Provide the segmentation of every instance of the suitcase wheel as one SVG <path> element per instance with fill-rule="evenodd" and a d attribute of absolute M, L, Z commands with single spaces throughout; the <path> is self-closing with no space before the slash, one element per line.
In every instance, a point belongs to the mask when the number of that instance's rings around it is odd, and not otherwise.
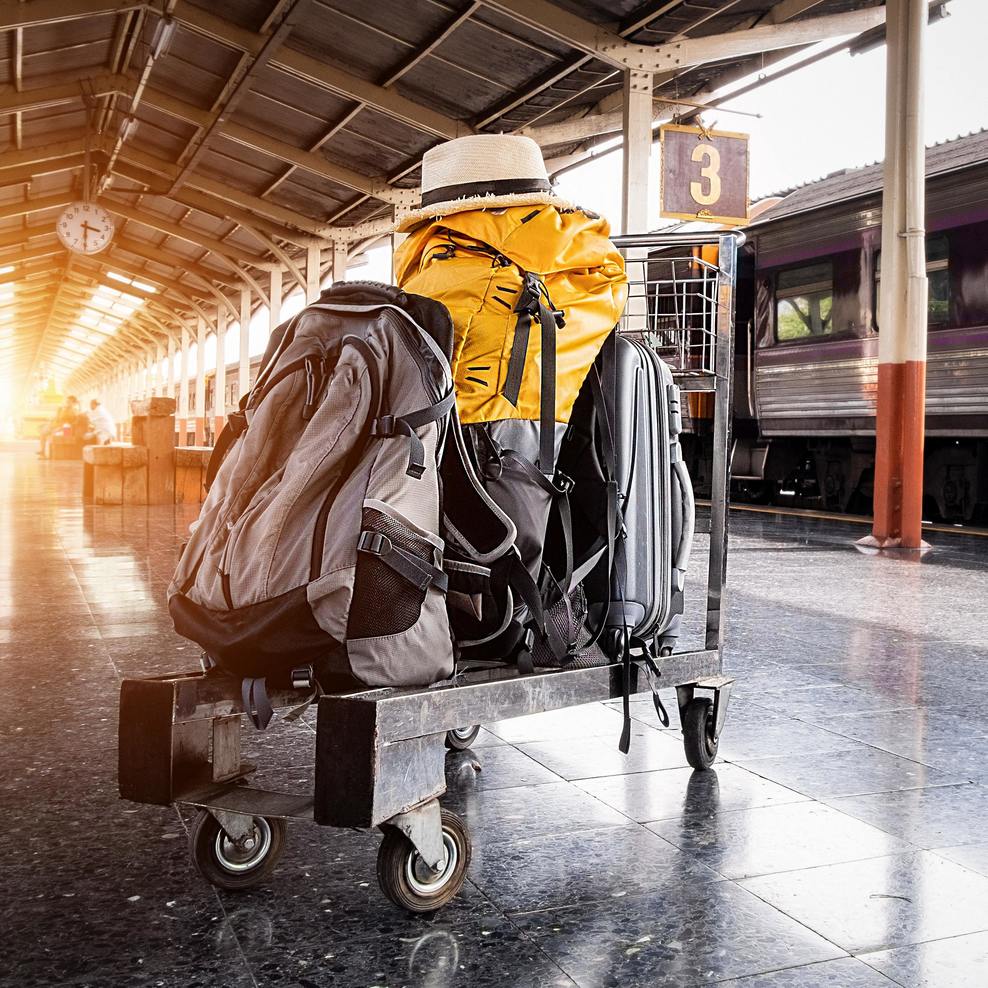
<path fill-rule="evenodd" d="M 480 729 L 480 725 L 473 725 L 473 726 L 454 729 L 447 732 L 445 742 L 446 747 L 451 750 L 460 751 L 470 748 L 476 740 L 479 734 Z"/>
<path fill-rule="evenodd" d="M 450 902 L 463 887 L 472 852 L 472 845 L 465 822 L 453 812 L 443 809 L 441 813 L 443 841 L 447 859 L 440 871 L 431 871 L 408 837 L 396 828 L 387 828 L 378 852 L 377 867 L 379 884 L 384 894 L 396 905 L 414 913 L 433 912 Z"/>
<path fill-rule="evenodd" d="M 714 737 L 713 701 L 706 697 L 694 697 L 686 706 L 682 719 L 682 726 L 686 758 L 691 767 L 697 770 L 708 770 L 715 760 L 720 742 Z"/>
<path fill-rule="evenodd" d="M 218 888 L 230 891 L 244 890 L 256 887 L 266 881 L 274 870 L 284 847 L 286 826 L 284 820 L 278 818 L 252 817 L 252 830 L 235 841 L 226 833 L 213 815 L 205 810 L 200 810 L 193 822 L 190 832 L 190 850 L 192 861 L 202 877 Z"/>

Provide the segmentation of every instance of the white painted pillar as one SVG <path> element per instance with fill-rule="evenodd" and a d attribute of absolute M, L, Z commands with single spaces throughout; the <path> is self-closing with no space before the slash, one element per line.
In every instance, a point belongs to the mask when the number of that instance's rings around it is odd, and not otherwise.
<path fill-rule="evenodd" d="M 249 288 L 242 288 L 240 295 L 239 342 L 239 367 L 238 384 L 236 398 L 238 402 L 241 397 L 249 392 L 251 387 L 250 372 L 250 343 L 251 293 Z"/>
<path fill-rule="evenodd" d="M 205 384 L 205 351 L 207 332 L 206 321 L 202 315 L 197 315 L 197 348 L 195 386 L 195 430 L 196 446 L 205 446 L 206 389 Z"/>
<path fill-rule="evenodd" d="M 651 199 L 650 176 L 650 161 L 652 149 L 652 92 L 653 80 L 651 74 L 630 70 L 624 74 L 623 103 L 623 128 L 624 150 L 622 172 L 622 233 L 643 233 L 648 231 L 648 216 Z M 626 305 L 626 323 L 629 328 L 644 332 L 647 328 L 647 300 L 645 296 L 645 261 L 647 250 L 626 250 L 630 285 L 628 301 Z"/>
<path fill-rule="evenodd" d="M 179 370 L 179 390 L 177 414 L 179 445 L 184 446 L 188 441 L 189 397 L 189 360 L 190 334 L 187 326 L 183 323 L 181 327 Z"/>
<path fill-rule="evenodd" d="M 227 314 L 223 306 L 218 305 L 216 309 L 216 364 L 214 378 L 213 411 L 213 435 L 214 443 L 222 430 L 226 419 L 226 346 Z"/>
<path fill-rule="evenodd" d="M 305 280 L 306 284 L 305 297 L 307 304 L 316 300 L 320 294 L 320 279 L 321 249 L 318 243 L 307 245 Z"/>
<path fill-rule="evenodd" d="M 332 279 L 334 282 L 346 280 L 346 275 L 348 248 L 346 242 L 337 242 L 333 241 L 331 249 L 332 253 L 331 257 L 332 263 Z"/>
<path fill-rule="evenodd" d="M 649 208 L 651 201 L 650 176 L 650 159 L 652 147 L 652 91 L 653 81 L 652 74 L 630 70 L 624 74 L 623 107 L 623 127 L 624 149 L 622 180 L 622 233 L 647 233 Z"/>
<path fill-rule="evenodd" d="M 167 376 L 164 365 L 166 354 L 165 348 L 160 344 L 155 344 L 154 355 L 153 354 L 155 379 L 154 392 L 155 396 L 166 396 L 166 386 Z"/>
<path fill-rule="evenodd" d="M 166 358 L 167 362 L 165 380 L 165 396 L 171 398 L 175 398 L 175 340 L 173 336 L 169 335 L 167 342 Z"/>
<path fill-rule="evenodd" d="M 282 285 L 282 271 L 279 267 L 270 271 L 270 293 L 269 324 L 268 328 L 269 336 L 274 332 L 281 320 L 281 311 L 283 290 Z"/>

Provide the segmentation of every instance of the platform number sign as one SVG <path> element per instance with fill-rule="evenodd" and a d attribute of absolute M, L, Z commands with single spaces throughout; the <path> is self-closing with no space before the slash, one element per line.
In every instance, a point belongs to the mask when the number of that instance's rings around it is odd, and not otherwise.
<path fill-rule="evenodd" d="M 748 218 L 748 136 L 740 133 L 707 130 L 701 127 L 669 124 L 661 127 L 661 171 L 660 212 L 662 217 L 734 225 L 747 223 Z"/>

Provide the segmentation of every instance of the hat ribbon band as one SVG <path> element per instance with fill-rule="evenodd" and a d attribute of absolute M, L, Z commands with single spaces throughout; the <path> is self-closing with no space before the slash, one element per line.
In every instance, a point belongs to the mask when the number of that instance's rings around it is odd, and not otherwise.
<path fill-rule="evenodd" d="M 551 192 L 551 184 L 548 180 L 531 178 L 533 179 L 510 179 L 465 183 L 440 187 L 422 194 L 421 207 L 427 207 L 438 203 L 481 196 L 504 195 L 538 192 Z"/>

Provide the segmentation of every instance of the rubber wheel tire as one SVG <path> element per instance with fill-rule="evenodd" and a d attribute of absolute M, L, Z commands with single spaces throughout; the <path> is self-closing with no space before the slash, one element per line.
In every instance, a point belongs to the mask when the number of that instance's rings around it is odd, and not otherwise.
<path fill-rule="evenodd" d="M 256 850 L 251 851 L 237 847 L 230 839 L 212 814 L 205 810 L 200 810 L 193 822 L 190 832 L 190 851 L 192 862 L 203 878 L 215 887 L 228 891 L 242 891 L 262 885 L 273 873 L 284 847 L 286 831 L 285 821 L 277 818 L 254 817 Z"/>
<path fill-rule="evenodd" d="M 683 715 L 683 730 L 685 754 L 689 764 L 694 770 L 704 771 L 710 768 L 716 759 L 719 743 L 713 736 L 713 702 L 708 698 L 693 698 L 688 704 Z"/>
<path fill-rule="evenodd" d="M 471 748 L 478 736 L 480 731 L 480 725 L 473 725 L 472 727 L 466 728 L 461 728 L 448 731 L 446 735 L 445 744 L 448 749 L 456 751 L 462 751 Z"/>
<path fill-rule="evenodd" d="M 472 852 L 472 844 L 464 821 L 453 812 L 442 808 L 441 815 L 443 836 L 447 854 L 446 868 L 435 878 L 423 870 L 421 857 L 408 837 L 397 828 L 389 827 L 380 846 L 377 861 L 378 882 L 383 893 L 392 903 L 412 913 L 430 913 L 442 908 L 456 896 L 464 883 Z"/>

